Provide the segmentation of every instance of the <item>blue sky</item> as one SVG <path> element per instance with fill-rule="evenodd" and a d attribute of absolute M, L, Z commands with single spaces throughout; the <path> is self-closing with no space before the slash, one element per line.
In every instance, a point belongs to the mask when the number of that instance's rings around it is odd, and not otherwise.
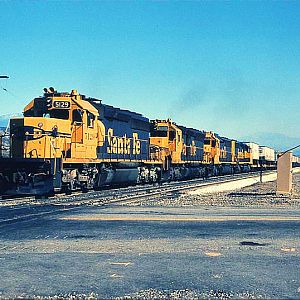
<path fill-rule="evenodd" d="M 0 90 L 0 115 L 20 111 L 33 98 L 41 94 L 44 87 L 54 86 L 58 90 L 69 91 L 74 88 L 87 95 L 103 99 L 105 103 L 139 112 L 150 118 L 162 118 L 171 117 L 178 123 L 201 129 L 212 130 L 231 137 L 253 136 L 263 132 L 274 132 L 300 138 L 299 122 L 300 118 L 299 100 L 300 96 L 300 2 L 110 2 L 87 2 L 75 1 L 63 2 L 16 1 L 0 3 L 0 74 L 8 74 L 11 78 L 0 82 L 10 93 Z"/>

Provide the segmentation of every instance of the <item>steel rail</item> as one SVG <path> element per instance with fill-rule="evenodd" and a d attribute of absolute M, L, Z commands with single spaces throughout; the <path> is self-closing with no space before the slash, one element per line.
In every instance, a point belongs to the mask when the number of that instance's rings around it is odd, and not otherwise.
<path fill-rule="evenodd" d="M 90 196 L 95 197 L 105 198 L 109 197 L 112 198 L 123 194 L 127 192 L 133 193 L 142 192 L 151 192 L 163 187 L 163 188 L 186 185 L 194 185 L 197 183 L 211 182 L 220 180 L 223 178 L 240 178 L 242 175 L 247 177 L 253 174 L 259 174 L 259 172 L 252 172 L 248 173 L 241 173 L 218 176 L 213 176 L 205 179 L 201 178 L 197 178 L 188 180 L 166 182 L 160 185 L 147 184 L 134 186 L 123 187 L 115 188 L 106 188 L 100 191 L 89 191 L 85 193 L 78 191 L 74 192 L 69 195 L 56 194 L 55 196 L 44 199 L 37 199 L 33 196 L 29 196 L 19 197 L 8 199 L 7 198 L 0 200 L 0 207 L 7 206 L 16 206 L 20 207 L 25 206 L 29 204 L 38 205 L 53 204 L 53 205 L 62 203 L 66 204 L 66 202 L 71 203 L 78 198 L 81 200 Z M 274 171 L 265 171 L 264 174 L 267 174 Z M 68 201 L 61 202 L 66 199 Z"/>

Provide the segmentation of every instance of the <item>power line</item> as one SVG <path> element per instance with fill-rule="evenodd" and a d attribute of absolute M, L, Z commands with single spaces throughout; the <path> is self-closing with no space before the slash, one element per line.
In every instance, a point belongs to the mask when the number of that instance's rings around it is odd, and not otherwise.
<path fill-rule="evenodd" d="M 17 96 L 9 90 L 8 89 L 3 87 L 4 86 L 0 86 L 2 90 L 6 92 L 12 96 L 16 98 L 17 98 Z M 5 75 L 0 75 L 0 79 L 9 79 L 9 76 Z"/>
<path fill-rule="evenodd" d="M 4 91 L 11 95 L 12 96 L 16 98 L 18 98 L 14 93 L 1 86 L 1 87 L 3 90 Z"/>
<path fill-rule="evenodd" d="M 300 144 L 296 146 L 289 149 L 278 155 L 278 157 L 280 157 L 287 153 L 288 152 L 289 152 L 299 147 L 300 147 Z"/>

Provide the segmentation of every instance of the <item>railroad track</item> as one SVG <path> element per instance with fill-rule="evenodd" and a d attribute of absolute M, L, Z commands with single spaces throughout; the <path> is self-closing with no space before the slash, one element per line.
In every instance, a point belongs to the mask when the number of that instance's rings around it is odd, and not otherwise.
<path fill-rule="evenodd" d="M 139 194 L 134 196 L 130 196 L 130 199 L 128 200 L 120 198 L 115 201 L 111 201 L 110 204 L 114 204 L 115 203 L 120 204 L 120 203 L 124 204 L 137 202 L 144 199 L 155 198 L 163 196 L 167 196 L 171 194 L 183 192 L 189 190 L 194 190 L 200 188 L 216 185 L 222 184 L 224 183 L 238 181 L 244 179 L 254 178 L 258 176 L 259 172 L 255 173 L 245 174 L 228 175 L 217 177 L 213 177 L 205 181 L 200 181 L 196 180 L 193 182 L 187 182 L 183 184 L 179 182 L 177 186 L 170 186 L 159 188 L 155 190 L 151 191 L 151 193 Z M 273 171 L 269 171 L 264 173 L 264 175 L 274 173 Z"/>
<path fill-rule="evenodd" d="M 211 177 L 207 179 L 195 179 L 187 181 L 177 181 L 155 186 L 151 185 L 129 187 L 99 191 L 93 191 L 86 193 L 75 193 L 71 195 L 58 195 L 45 199 L 41 199 L 37 200 L 31 197 L 12 199 L 0 200 L 0 212 L 4 209 L 2 213 L 9 216 L 2 218 L 0 213 L 0 226 L 8 224 L 37 219 L 44 216 L 79 209 L 83 206 L 103 206 L 125 204 L 146 200 L 156 199 L 160 197 L 195 189 L 214 185 L 218 185 L 223 183 L 236 181 L 247 178 L 253 178 L 259 176 L 258 172 L 230 175 L 226 175 L 215 177 Z M 274 171 L 266 171 L 263 175 L 274 173 Z"/>
<path fill-rule="evenodd" d="M 190 188 L 197 187 L 196 185 L 198 184 L 202 185 L 206 183 L 210 183 L 217 182 L 224 179 L 229 178 L 232 180 L 236 179 L 247 178 L 254 176 L 258 176 L 260 172 L 253 172 L 249 173 L 245 173 L 230 175 L 226 175 L 210 177 L 206 179 L 200 178 L 183 181 L 174 181 L 160 185 L 147 184 L 134 186 L 105 189 L 98 191 L 90 191 L 86 193 L 78 192 L 74 192 L 70 195 L 60 194 L 55 195 L 55 196 L 43 199 L 37 199 L 32 196 L 27 196 L 15 198 L 7 199 L 0 199 L 0 207 L 7 206 L 17 206 L 19 207 L 28 205 L 41 205 L 48 204 L 57 205 L 61 204 L 72 205 L 74 201 L 79 200 L 99 198 L 106 198 L 108 197 L 112 199 L 121 196 L 125 194 L 130 194 L 151 192 L 160 189 L 174 188 L 178 186 Z M 262 174 L 272 173 L 274 171 L 266 171 Z"/>

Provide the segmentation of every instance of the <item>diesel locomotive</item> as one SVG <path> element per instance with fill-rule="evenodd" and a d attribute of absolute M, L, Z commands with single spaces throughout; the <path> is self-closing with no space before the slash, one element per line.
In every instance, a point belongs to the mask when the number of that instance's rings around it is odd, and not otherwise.
<path fill-rule="evenodd" d="M 52 88 L 44 90 L 43 96 L 35 98 L 25 107 L 22 118 L 11 118 L 10 123 L 10 152 L 9 157 L 0 157 L 0 195 L 49 195 L 59 191 L 69 192 L 79 190 L 100 189 L 105 186 L 126 184 L 151 183 L 173 180 L 180 180 L 215 175 L 249 171 L 253 163 L 251 150 L 247 144 L 220 136 L 212 132 L 207 132 L 179 125 L 170 120 L 151 120 L 138 113 L 118 108 L 105 104 L 101 100 L 80 95 L 75 89 L 70 93 L 57 91 Z"/>

